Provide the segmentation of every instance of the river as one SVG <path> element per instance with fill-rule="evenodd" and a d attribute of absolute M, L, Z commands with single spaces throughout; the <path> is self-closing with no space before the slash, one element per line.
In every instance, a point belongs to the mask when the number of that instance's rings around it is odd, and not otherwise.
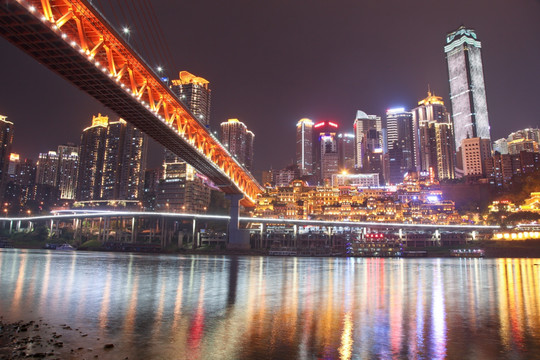
<path fill-rule="evenodd" d="M 68 324 L 87 333 L 85 346 L 98 346 L 97 338 L 115 344 L 115 353 L 131 359 L 386 359 L 455 359 L 540 358 L 540 259 L 445 259 L 315 258 L 182 255 L 168 255 L 0 249 L 0 316 L 9 321 L 42 319 L 53 324 Z"/>

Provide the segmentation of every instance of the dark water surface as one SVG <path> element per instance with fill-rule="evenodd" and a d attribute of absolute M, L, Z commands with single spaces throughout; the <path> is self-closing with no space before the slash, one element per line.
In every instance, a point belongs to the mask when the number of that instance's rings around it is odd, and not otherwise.
<path fill-rule="evenodd" d="M 57 324 L 68 324 L 88 333 L 88 343 L 100 338 L 115 344 L 115 353 L 134 359 L 338 359 L 406 358 L 429 359 L 519 359 L 540 358 L 540 259 L 367 259 L 149 255 L 0 249 L 0 315 L 9 321 L 40 319 Z"/>

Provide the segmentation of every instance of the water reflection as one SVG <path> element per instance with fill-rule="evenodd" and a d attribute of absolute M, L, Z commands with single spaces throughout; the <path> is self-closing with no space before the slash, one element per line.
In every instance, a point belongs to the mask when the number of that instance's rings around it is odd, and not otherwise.
<path fill-rule="evenodd" d="M 234 359 L 243 358 L 337 358 L 344 359 L 367 358 L 526 358 L 540 350 L 539 260 L 529 259 L 478 260 L 472 259 L 366 259 L 163 256 L 122 254 L 70 253 L 29 250 L 0 250 L 0 315 L 11 320 L 43 318 L 53 323 L 66 323 L 117 344 L 115 351 L 138 358 Z"/>

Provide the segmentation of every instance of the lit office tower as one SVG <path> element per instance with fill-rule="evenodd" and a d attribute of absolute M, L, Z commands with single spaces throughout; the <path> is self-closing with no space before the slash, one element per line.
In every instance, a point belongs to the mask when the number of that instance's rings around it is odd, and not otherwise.
<path fill-rule="evenodd" d="M 0 115 L 0 199 L 3 199 L 6 185 L 9 177 L 8 173 L 11 150 L 13 139 L 14 125 L 12 122 L 8 121 L 6 116 Z"/>
<path fill-rule="evenodd" d="M 469 138 L 476 138 L 491 139 L 483 71 L 481 52 L 481 43 L 477 38 L 475 31 L 461 26 L 456 30 L 447 34 L 445 50 L 448 68 L 452 114 L 455 136 L 455 145 L 458 150 L 463 140 Z"/>
<path fill-rule="evenodd" d="M 54 187 L 57 185 L 58 163 L 58 155 L 56 151 L 50 151 L 46 153 L 40 153 L 36 165 L 36 184 L 49 185 Z"/>
<path fill-rule="evenodd" d="M 381 117 L 374 115 L 368 115 L 364 112 L 358 109 L 354 122 L 355 148 L 355 164 L 357 168 L 362 169 L 366 166 L 366 157 L 368 156 L 368 152 L 372 153 L 377 149 L 382 149 L 383 145 L 382 128 L 382 122 Z"/>
<path fill-rule="evenodd" d="M 305 118 L 298 120 L 296 127 L 296 163 L 300 172 L 301 176 L 314 174 L 313 173 L 313 123 L 310 119 Z"/>
<path fill-rule="evenodd" d="M 352 133 L 340 133 L 337 138 L 338 142 L 338 167 L 341 172 L 345 171 L 350 172 L 354 170 L 355 166 L 355 135 Z"/>
<path fill-rule="evenodd" d="M 325 181 L 331 181 L 332 175 L 339 172 L 339 158 L 337 137 L 338 125 L 333 122 L 327 121 L 316 123 L 313 127 L 313 145 L 314 155 L 313 168 L 314 174 L 318 179 L 319 183 L 324 183 Z"/>
<path fill-rule="evenodd" d="M 92 125 L 83 130 L 81 137 L 81 142 L 79 154 L 79 169 L 77 179 L 76 199 L 80 201 L 98 200 L 101 195 L 100 191 L 101 187 L 105 142 L 104 140 L 107 132 L 108 117 L 100 114 L 97 116 L 93 116 Z"/>
<path fill-rule="evenodd" d="M 79 163 L 78 147 L 72 144 L 58 146 L 58 168 L 57 185 L 59 189 L 60 199 L 75 199 L 75 194 L 77 175 Z"/>
<path fill-rule="evenodd" d="M 237 159 L 239 163 L 245 166 L 247 170 L 251 170 L 253 162 L 253 152 L 254 134 L 248 130 L 245 124 L 237 119 L 228 119 L 227 123 L 222 121 L 221 126 L 220 141 L 231 154 Z"/>
<path fill-rule="evenodd" d="M 210 119 L 211 91 L 209 88 L 209 81 L 201 77 L 198 77 L 186 71 L 180 71 L 178 80 L 172 80 L 171 88 L 177 95 L 180 99 L 193 114 L 203 125 L 208 126 Z"/>
<path fill-rule="evenodd" d="M 9 161 L 8 172 L 9 178 L 11 181 L 14 177 L 16 172 L 17 167 L 20 163 L 20 155 L 16 153 L 11 153 L 9 157 Z"/>
<path fill-rule="evenodd" d="M 419 106 L 412 110 L 415 142 L 415 154 L 417 169 L 421 171 L 428 172 L 438 179 L 454 179 L 454 149 L 453 128 L 447 112 L 441 97 L 436 96 L 428 91 L 428 97 L 422 100 L 418 104 Z"/>
<path fill-rule="evenodd" d="M 125 200 L 133 200 L 142 199 L 144 180 L 144 173 L 146 162 L 146 147 L 145 134 L 121 118 L 118 122 L 109 122 L 104 140 L 105 144 L 104 159 L 101 186 L 101 199 L 108 200 L 118 199 Z"/>
<path fill-rule="evenodd" d="M 405 173 L 416 170 L 416 165 L 414 157 L 414 143 L 413 128 L 412 113 L 406 112 L 403 108 L 389 109 L 386 114 L 387 120 L 387 140 L 389 164 L 389 177 L 388 182 L 391 184 L 402 184 Z"/>

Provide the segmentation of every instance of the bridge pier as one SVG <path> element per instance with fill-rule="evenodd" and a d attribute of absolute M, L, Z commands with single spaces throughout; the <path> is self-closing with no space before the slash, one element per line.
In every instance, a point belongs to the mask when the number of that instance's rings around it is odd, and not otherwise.
<path fill-rule="evenodd" d="M 243 194 L 227 194 L 226 196 L 230 201 L 230 218 L 228 226 L 228 240 L 227 249 L 250 249 L 249 235 L 249 231 L 244 231 L 239 228 L 239 201 L 243 198 Z"/>

